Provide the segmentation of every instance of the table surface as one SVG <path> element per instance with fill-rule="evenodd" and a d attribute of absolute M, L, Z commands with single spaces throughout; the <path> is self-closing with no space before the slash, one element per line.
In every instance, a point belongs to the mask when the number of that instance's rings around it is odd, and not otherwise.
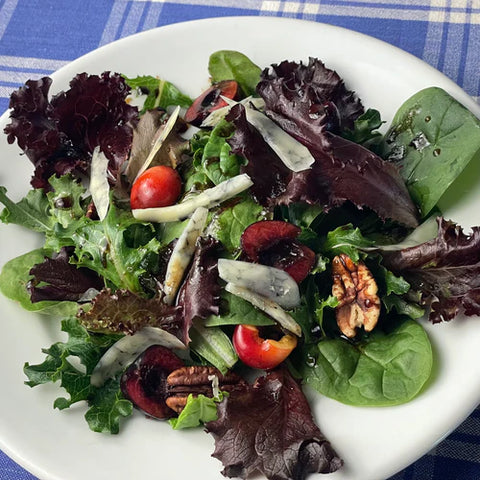
<path fill-rule="evenodd" d="M 7 110 L 9 94 L 28 79 L 48 75 L 75 58 L 110 42 L 143 30 L 183 21 L 212 17 L 245 15 L 256 16 L 281 16 L 321 22 L 348 28 L 377 38 L 401 48 L 422 59 L 448 76 L 478 101 L 480 97 L 480 0 L 318 0 L 180 0 L 176 2 L 163 0 L 150 1 L 128 0 L 0 0 L 0 114 Z M 480 408 L 476 409 L 466 421 L 431 451 L 415 463 L 389 480 L 480 480 Z M 0 480 L 32 480 L 36 479 L 0 451 Z"/>

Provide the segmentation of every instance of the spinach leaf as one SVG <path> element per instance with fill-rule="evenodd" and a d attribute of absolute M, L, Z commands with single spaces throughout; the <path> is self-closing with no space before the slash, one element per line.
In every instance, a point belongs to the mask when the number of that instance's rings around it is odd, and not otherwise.
<path fill-rule="evenodd" d="M 377 328 L 368 339 L 357 344 L 338 338 L 321 341 L 318 345 L 318 355 L 314 367 L 304 367 L 304 378 L 306 382 L 321 393 L 343 403 L 358 406 L 390 406 L 407 402 L 416 396 L 430 377 L 433 361 L 431 344 L 422 326 L 413 320 L 400 320 L 388 335 Z"/>
<path fill-rule="evenodd" d="M 388 313 L 394 310 L 399 314 L 403 315 L 407 315 L 413 319 L 418 319 L 422 317 L 425 313 L 425 309 L 421 307 L 416 303 L 408 300 L 403 297 L 397 295 L 392 293 L 382 298 L 382 302 L 385 306 Z"/>
<path fill-rule="evenodd" d="M 245 96 L 254 95 L 256 91 L 256 87 L 260 79 L 261 69 L 256 65 L 246 56 L 240 52 L 227 50 L 222 50 L 214 53 L 210 56 L 208 68 L 209 72 L 214 83 L 224 80 L 236 80 L 245 95 Z"/>
<path fill-rule="evenodd" d="M 223 290 L 222 295 L 221 315 L 213 315 L 207 318 L 204 325 L 210 327 L 212 326 L 246 324 L 259 326 L 270 325 L 274 325 L 275 323 L 272 319 L 256 308 L 250 303 L 235 295 Z"/>
<path fill-rule="evenodd" d="M 385 137 L 384 145 L 386 158 L 398 166 L 401 174 L 414 201 L 419 207 L 423 216 L 426 216 L 470 161 L 480 160 L 480 120 L 441 88 L 430 87 L 415 94 L 403 104 L 397 112 L 390 128 Z"/>
<path fill-rule="evenodd" d="M 184 108 L 188 108 L 192 102 L 191 98 L 184 94 L 173 84 L 157 77 L 149 76 L 138 76 L 135 78 L 129 78 L 125 77 L 126 83 L 133 89 L 138 89 L 143 93 L 147 94 L 141 113 L 144 113 L 145 111 L 159 107 L 165 109 L 169 106 L 174 106 L 178 105 Z"/>

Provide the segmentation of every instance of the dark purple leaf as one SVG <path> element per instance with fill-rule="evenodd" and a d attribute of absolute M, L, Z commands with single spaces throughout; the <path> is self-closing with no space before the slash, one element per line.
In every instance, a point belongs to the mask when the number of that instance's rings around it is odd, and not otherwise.
<path fill-rule="evenodd" d="M 390 163 L 383 160 L 378 156 L 362 146 L 335 135 L 327 134 L 331 148 L 331 155 L 320 151 L 312 151 L 316 161 L 311 174 L 313 178 L 321 177 L 321 181 L 315 180 L 319 188 L 324 185 L 328 185 L 329 191 L 329 206 L 341 205 L 346 201 L 350 201 L 358 207 L 366 206 L 373 210 L 383 220 L 391 219 L 405 226 L 414 227 L 418 226 L 418 215 L 417 210 L 411 199 L 404 182 L 397 169 Z"/>
<path fill-rule="evenodd" d="M 421 302 L 431 307 L 429 318 L 433 323 L 451 320 L 461 311 L 466 315 L 480 315 L 480 227 L 473 227 L 471 235 L 464 234 L 462 228 L 456 224 L 438 217 L 439 230 L 436 238 L 420 245 L 395 252 L 384 252 L 384 265 L 395 273 L 403 276 L 410 284 L 413 289 L 421 292 Z"/>
<path fill-rule="evenodd" d="M 353 129 L 354 122 L 364 111 L 362 104 L 352 91 L 347 90 L 342 79 L 335 71 L 329 69 L 318 59 L 310 58 L 308 65 L 285 61 L 264 71 L 257 87 L 257 92 L 265 101 L 265 110 L 268 115 L 290 134 L 309 147 L 328 149 L 328 140 L 324 142 L 324 133 L 328 131 L 339 134 L 346 129 Z"/>
<path fill-rule="evenodd" d="M 178 296 L 177 305 L 182 309 L 184 322 L 184 338 L 189 342 L 188 332 L 195 318 L 205 319 L 211 315 L 219 315 L 220 293 L 221 288 L 218 282 L 218 261 L 219 255 L 218 251 L 220 243 L 211 237 L 199 239 L 193 260 L 188 274 L 179 292 Z"/>
<path fill-rule="evenodd" d="M 254 183 L 250 190 L 253 196 L 260 204 L 269 206 L 277 203 L 279 196 L 283 195 L 290 181 L 292 173 L 276 155 L 272 149 L 268 146 L 259 132 L 247 122 L 244 107 L 238 104 L 232 108 L 226 118 L 229 121 L 233 122 L 235 126 L 235 131 L 232 137 L 228 141 L 232 149 L 232 153 L 241 155 L 249 160 L 248 164 L 241 169 L 253 179 Z"/>
<path fill-rule="evenodd" d="M 237 105 L 231 111 L 227 119 L 235 124 L 235 133 L 229 140 L 232 152 L 244 156 L 249 161 L 244 170 L 254 182 L 251 192 L 258 202 L 266 206 L 286 204 L 299 201 L 319 205 L 326 209 L 341 205 L 348 200 L 360 208 L 366 206 L 376 212 L 382 220 L 391 219 L 406 226 L 414 227 L 418 224 L 416 209 L 396 168 L 362 146 L 327 132 L 323 134 L 323 141 L 328 143 L 328 147 L 324 150 L 309 148 L 316 161 L 310 169 L 295 173 L 289 170 L 266 143 L 263 138 L 246 120 L 243 106 Z"/>
<path fill-rule="evenodd" d="M 74 174 L 88 174 L 91 157 L 94 147 L 99 146 L 109 159 L 110 181 L 115 182 L 119 169 L 128 156 L 132 139 L 132 124 L 136 120 L 138 112 L 136 107 L 128 105 L 125 100 L 130 90 L 121 75 L 104 72 L 101 76 L 83 73 L 76 76 L 70 83 L 70 89 L 55 96 L 49 102 L 48 95 L 52 79 L 45 77 L 37 81 L 29 81 L 11 96 L 10 105 L 12 109 L 10 114 L 11 122 L 5 128 L 9 143 L 16 141 L 36 168 L 31 182 L 33 187 L 49 189 L 48 178 L 53 175 Z"/>
<path fill-rule="evenodd" d="M 132 334 L 146 326 L 158 327 L 176 336 L 183 342 L 185 342 L 183 335 L 183 320 L 181 308 L 167 305 L 159 298 L 147 299 L 126 290 L 118 290 L 114 293 L 109 289 L 104 289 L 93 299 L 91 308 L 87 311 L 81 310 L 78 315 L 79 320 L 85 328 L 92 331 L 106 333 L 117 333 Z"/>
<path fill-rule="evenodd" d="M 46 300 L 55 301 L 80 301 L 86 292 L 90 289 L 101 290 L 104 285 L 103 280 L 94 272 L 86 268 L 80 268 L 68 262 L 70 257 L 67 249 L 62 249 L 61 252 L 51 258 L 46 257 L 44 261 L 34 266 L 29 272 L 33 277 L 28 286 L 29 292 L 33 303 Z"/>
<path fill-rule="evenodd" d="M 50 117 L 52 108 L 48 100 L 48 92 L 52 81 L 48 76 L 37 81 L 28 80 L 25 85 L 11 94 L 9 107 L 13 109 L 10 115 L 11 122 L 5 127 L 8 143 L 12 144 L 17 139 L 19 147 L 23 150 L 34 165 L 40 160 L 53 154 L 57 149 L 60 142 L 60 133 Z"/>
<path fill-rule="evenodd" d="M 290 375 L 286 369 L 277 369 L 258 379 L 252 387 L 225 399 L 218 407 L 218 421 L 206 423 L 207 431 L 212 434 L 215 440 L 215 449 L 213 456 L 221 461 L 225 467 L 222 473 L 226 476 L 246 478 L 255 471 L 259 471 L 272 480 L 302 480 L 310 473 L 331 473 L 341 467 L 342 462 L 314 422 L 308 403 L 299 385 Z"/>

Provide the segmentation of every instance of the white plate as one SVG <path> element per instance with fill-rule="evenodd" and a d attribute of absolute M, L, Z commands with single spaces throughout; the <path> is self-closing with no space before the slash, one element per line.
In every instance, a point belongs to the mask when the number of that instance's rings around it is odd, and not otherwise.
<path fill-rule="evenodd" d="M 287 59 L 303 61 L 314 55 L 341 74 L 349 87 L 357 91 L 366 106 L 379 109 L 388 122 L 397 108 L 406 98 L 423 87 L 434 85 L 443 87 L 480 116 L 480 107 L 458 87 L 441 74 L 414 57 L 375 39 L 332 26 L 286 19 L 259 17 L 211 19 L 173 25 L 142 33 L 116 42 L 84 56 L 55 73 L 53 90 L 64 89 L 75 74 L 84 71 L 99 73 L 105 70 L 119 71 L 128 75 L 153 74 L 174 82 L 181 89 L 195 97 L 208 83 L 207 65 L 209 54 L 220 49 L 239 49 L 261 66 Z M 83 404 L 62 412 L 52 409 L 53 400 L 64 392 L 56 386 L 46 385 L 31 390 L 23 384 L 23 362 L 37 363 L 44 360 L 40 350 L 60 338 L 57 321 L 27 313 L 2 296 L 0 300 L 2 346 L 0 353 L 0 376 L 3 386 L 0 398 L 0 448 L 41 479 L 60 480 L 158 478 L 197 478 L 222 479 L 220 462 L 210 457 L 213 450 L 213 439 L 201 430 L 173 432 L 167 424 L 146 419 L 140 415 L 126 422 L 120 435 L 108 436 L 91 432 L 83 418 L 85 411 Z M 353 408 L 308 392 L 318 424 L 345 462 L 344 469 L 323 478 L 350 480 L 383 480 L 421 456 L 465 418 L 480 400 L 480 323 L 476 317 L 434 326 L 426 325 L 435 349 L 436 371 L 429 387 L 414 401 L 404 406 L 389 408 Z M 32 169 L 27 159 L 19 157 L 16 146 L 8 146 L 5 137 L 0 142 L 0 183 L 6 186 L 16 200 L 26 193 Z M 448 196 L 455 201 L 450 216 L 464 225 L 480 224 L 480 212 L 472 205 L 480 205 L 480 188 L 465 175 L 458 185 L 463 193 Z M 13 257 L 37 246 L 38 238 L 19 228 L 1 225 L 0 230 L 0 266 Z M 2 130 L 8 119 L 4 115 L 0 126 Z"/>

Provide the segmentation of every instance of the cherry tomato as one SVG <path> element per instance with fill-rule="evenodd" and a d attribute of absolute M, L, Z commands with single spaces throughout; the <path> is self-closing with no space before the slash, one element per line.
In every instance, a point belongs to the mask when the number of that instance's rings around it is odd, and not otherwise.
<path fill-rule="evenodd" d="M 234 331 L 233 340 L 234 347 L 241 361 L 245 364 L 253 368 L 265 369 L 266 370 L 274 368 L 287 358 L 297 344 L 297 337 L 292 334 L 286 334 L 279 340 L 267 339 L 261 338 L 259 330 L 256 326 L 248 325 L 237 325 Z"/>
<path fill-rule="evenodd" d="M 177 200 L 180 195 L 182 186 L 180 176 L 176 170 L 168 166 L 161 165 L 152 167 L 148 169 L 137 178 L 132 187 L 130 196 L 131 206 L 132 209 L 139 209 L 161 207 L 173 205 Z"/>

